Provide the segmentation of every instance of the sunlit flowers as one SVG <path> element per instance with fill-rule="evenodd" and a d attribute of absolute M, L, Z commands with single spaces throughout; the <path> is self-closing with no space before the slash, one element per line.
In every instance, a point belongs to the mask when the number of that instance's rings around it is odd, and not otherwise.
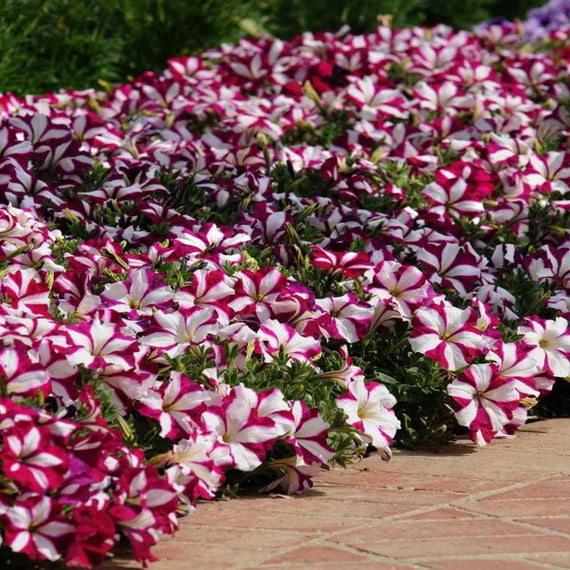
<path fill-rule="evenodd" d="M 133 557 L 144 565 L 159 537 L 177 530 L 177 514 L 199 507 L 198 502 L 241 489 L 296 494 L 310 487 L 322 468 L 354 461 L 375 449 L 388 460 L 392 441 L 411 447 L 452 441 L 462 426 L 479 445 L 514 435 L 538 400 L 570 374 L 570 242 L 568 234 L 570 167 L 566 150 L 569 129 L 567 77 L 570 29 L 559 26 L 537 51 L 522 46 L 519 26 L 496 22 L 470 33 L 441 26 L 398 30 L 382 25 L 372 34 L 316 32 L 285 41 L 261 36 L 169 61 L 165 72 L 148 72 L 105 91 L 65 91 L 39 96 L 0 95 L 0 451 L 0 519 L 3 547 L 33 559 L 89 568 L 103 563 L 120 540 L 131 545 Z"/>
<path fill-rule="evenodd" d="M 499 369 L 493 364 L 474 364 L 469 367 L 456 379 L 448 387 L 448 392 L 460 408 L 454 413 L 460 424 L 469 428 L 473 439 L 483 445 L 504 428 L 513 417 L 514 410 L 519 406 L 520 394 L 516 389 L 514 380 L 501 377 Z"/>
<path fill-rule="evenodd" d="M 349 384 L 346 393 L 337 399 L 337 405 L 348 415 L 348 422 L 362 434 L 365 441 L 371 442 L 382 454 L 384 458 L 389 458 L 391 454 L 389 446 L 400 424 L 391 408 L 395 405 L 396 401 L 384 386 L 375 382 L 366 383 L 361 380 L 356 380 Z"/>

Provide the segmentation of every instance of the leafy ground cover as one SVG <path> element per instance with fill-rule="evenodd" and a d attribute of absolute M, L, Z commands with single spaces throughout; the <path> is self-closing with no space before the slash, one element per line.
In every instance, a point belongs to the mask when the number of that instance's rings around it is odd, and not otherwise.
<path fill-rule="evenodd" d="M 406 447 L 432 447 L 452 441 L 463 429 L 482 447 L 496 437 L 511 438 L 537 400 L 570 375 L 570 256 L 568 126 L 568 32 L 559 29 L 534 51 L 523 42 L 518 25 L 488 24 L 473 34 L 441 26 L 396 30 L 383 25 L 370 34 L 306 33 L 288 42 L 267 38 L 225 44 L 200 56 L 172 58 L 163 73 L 146 72 L 129 83 L 104 91 L 65 91 L 39 97 L 2 95 L 0 138 L 0 342 L 1 521 L 4 550 L 87 568 L 101 562 L 122 537 L 131 545 L 138 561 L 152 560 L 150 549 L 162 534 L 175 532 L 178 515 L 193 508 L 198 500 L 245 491 L 299 493 L 327 465 L 348 463 L 375 449 L 388 460 L 392 439 Z"/>

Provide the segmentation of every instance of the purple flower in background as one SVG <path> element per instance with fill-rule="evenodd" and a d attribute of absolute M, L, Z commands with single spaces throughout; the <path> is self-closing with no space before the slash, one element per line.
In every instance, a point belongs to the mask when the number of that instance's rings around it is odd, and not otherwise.
<path fill-rule="evenodd" d="M 539 43 L 548 38 L 551 33 L 566 28 L 570 27 L 570 0 L 551 0 L 542 6 L 529 11 L 526 16 L 526 19 L 521 22 L 521 26 L 516 33 L 523 41 L 535 43 Z M 505 30 L 509 28 L 515 28 L 515 24 L 500 18 L 494 18 L 479 25 L 474 28 L 475 34 L 484 36 L 491 28 L 501 28 Z M 518 44 L 517 38 L 508 38 Z"/>
<path fill-rule="evenodd" d="M 570 0 L 551 0 L 544 5 L 528 12 L 526 20 L 522 22 L 525 38 L 526 39 L 533 42 L 539 42 L 543 40 L 553 31 L 561 28 L 570 25 Z"/>

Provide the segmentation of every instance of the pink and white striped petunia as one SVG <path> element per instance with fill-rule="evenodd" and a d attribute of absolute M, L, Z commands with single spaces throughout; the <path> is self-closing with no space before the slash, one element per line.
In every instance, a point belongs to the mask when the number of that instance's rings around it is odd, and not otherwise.
<path fill-rule="evenodd" d="M 441 185 L 436 182 L 429 183 L 420 193 L 432 204 L 429 211 L 438 214 L 448 214 L 456 216 L 466 215 L 470 216 L 481 215 L 484 211 L 484 206 L 481 200 L 472 199 L 469 195 L 467 182 L 461 178 L 453 180 L 453 184 Z"/>
<path fill-rule="evenodd" d="M 381 82 L 376 82 L 371 76 L 365 76 L 367 77 L 355 79 L 353 83 L 346 89 L 347 100 L 356 105 L 359 110 L 359 115 L 363 120 L 374 121 L 384 116 L 399 118 L 405 118 L 407 114 L 406 108 L 408 104 L 400 91 L 383 86 Z"/>
<path fill-rule="evenodd" d="M 41 390 L 49 394 L 50 378 L 44 366 L 37 361 L 34 361 L 29 357 L 34 355 L 34 351 L 30 351 L 25 346 L 18 342 L 13 346 L 0 349 L 0 374 L 2 381 L 5 385 L 5 389 L 8 395 L 19 396 L 31 396 Z M 6 340 L 8 335 L 3 335 Z"/>
<path fill-rule="evenodd" d="M 289 325 L 278 321 L 270 319 L 263 324 L 259 329 L 255 343 L 255 352 L 262 355 L 266 362 L 271 362 L 281 354 L 287 357 L 289 363 L 294 362 L 303 362 L 310 363 L 321 354 L 321 346 L 319 341 L 313 338 L 303 336 Z"/>
<path fill-rule="evenodd" d="M 221 264 L 227 259 L 231 259 L 231 254 L 245 243 L 251 240 L 250 236 L 244 233 L 233 232 L 228 229 L 222 229 L 212 223 L 207 223 L 199 233 L 191 232 L 184 228 L 174 227 L 171 232 L 176 235 L 173 244 L 180 247 L 183 252 L 189 254 L 192 260 L 211 257 Z"/>
<path fill-rule="evenodd" d="M 324 326 L 324 330 L 333 338 L 339 339 L 343 339 L 352 344 L 365 337 L 369 330 L 373 318 L 373 314 L 370 304 L 360 300 L 354 293 L 348 293 L 338 297 L 332 296 L 321 299 L 317 299 L 315 302 L 318 308 L 330 315 L 329 322 Z"/>
<path fill-rule="evenodd" d="M 428 270 L 428 278 L 434 283 L 440 284 L 444 287 L 454 290 L 464 296 L 473 289 L 481 277 L 482 270 L 481 266 L 486 261 L 468 245 L 462 246 L 456 243 L 440 243 L 438 244 L 428 244 L 417 252 L 418 261 Z"/>
<path fill-rule="evenodd" d="M 325 249 L 315 244 L 312 249 L 311 261 L 314 266 L 325 271 L 329 271 L 331 275 L 341 274 L 348 279 L 355 279 L 361 277 L 367 271 L 375 267 L 371 262 L 368 254 L 364 252 L 358 252 L 344 251 L 338 252 Z"/>
<path fill-rule="evenodd" d="M 258 321 L 262 323 L 274 316 L 272 308 L 280 293 L 285 288 L 286 282 L 286 278 L 278 269 L 266 267 L 257 271 L 245 270 L 237 273 L 233 276 L 236 278 L 234 298 L 229 303 L 229 307 L 239 314 L 241 318 L 247 318 L 247 315 L 253 315 Z"/>
<path fill-rule="evenodd" d="M 75 526 L 67 522 L 55 512 L 55 502 L 49 496 L 33 496 L 20 499 L 7 511 L 4 522 L 5 542 L 14 552 L 21 552 L 33 559 L 54 561 L 60 559 L 66 551 L 62 540 L 75 530 Z"/>
<path fill-rule="evenodd" d="M 164 458 L 164 463 L 171 466 L 167 468 L 166 475 L 171 484 L 178 489 L 181 497 L 190 504 L 194 504 L 198 498 L 209 499 L 213 498 L 223 480 L 223 470 L 211 457 L 218 443 L 217 434 L 213 433 L 205 434 L 195 430 L 187 439 L 180 440 Z"/>
<path fill-rule="evenodd" d="M 566 152 L 547 152 L 545 156 L 535 153 L 531 153 L 529 162 L 524 177 L 525 182 L 533 188 L 545 193 L 556 191 L 565 194 L 570 191 L 570 166 Z"/>
<path fill-rule="evenodd" d="M 375 270 L 372 282 L 365 290 L 382 300 L 392 301 L 403 317 L 410 318 L 414 310 L 429 298 L 434 296 L 433 291 L 427 282 L 425 277 L 421 271 L 415 267 L 401 264 L 395 261 L 382 261 Z"/>
<path fill-rule="evenodd" d="M 448 386 L 448 393 L 458 405 L 458 409 L 455 413 L 456 418 L 460 425 L 467 426 L 470 430 L 472 439 L 480 445 L 486 445 L 497 433 L 501 433 L 513 417 L 513 413 L 519 405 L 521 397 L 516 387 L 515 379 L 501 378 L 499 368 L 494 364 L 472 364 Z"/>
<path fill-rule="evenodd" d="M 220 398 L 216 393 L 206 390 L 179 372 L 172 372 L 168 380 L 164 382 L 157 382 L 155 388 L 147 391 L 140 399 L 139 413 L 157 420 L 161 426 L 160 437 L 176 440 L 181 437 L 186 437 L 194 431 L 198 425 L 201 413 L 210 405 L 218 405 Z"/>
<path fill-rule="evenodd" d="M 10 273 L 1 279 L 0 284 L 0 297 L 9 302 L 12 307 L 25 314 L 38 315 L 48 315 L 50 306 L 49 289 L 40 275 L 35 269 L 19 269 Z"/>
<path fill-rule="evenodd" d="M 295 456 L 286 458 L 274 460 L 268 463 L 267 468 L 281 472 L 281 475 L 275 480 L 258 491 L 261 493 L 267 493 L 276 489 L 280 489 L 288 495 L 300 493 L 306 489 L 312 487 L 312 479 L 320 472 L 321 468 L 320 463 L 315 463 L 308 465 L 300 461 L 298 457 Z"/>
<path fill-rule="evenodd" d="M 522 341 L 530 349 L 528 356 L 533 359 L 547 372 L 554 376 L 564 378 L 570 376 L 570 333 L 567 320 L 561 316 L 553 320 L 546 320 L 536 317 L 526 318 L 526 323 L 518 327 L 518 333 L 524 335 Z"/>
<path fill-rule="evenodd" d="M 233 387 L 218 407 L 210 407 L 202 414 L 202 421 L 205 428 L 209 431 L 216 434 L 220 445 L 210 455 L 217 463 L 224 457 L 229 460 L 229 464 L 242 471 L 251 471 L 260 465 L 265 458 L 268 451 L 283 432 L 282 428 L 272 419 L 267 415 L 259 415 L 256 402 L 252 402 L 251 396 L 243 386 Z"/>
<path fill-rule="evenodd" d="M 303 401 L 292 401 L 290 403 L 294 421 L 294 427 L 286 441 L 292 444 L 300 461 L 307 465 L 314 463 L 319 463 L 326 464 L 334 457 L 335 453 L 327 444 L 328 430 L 330 425 L 322 419 L 317 409 L 310 409 Z"/>
<path fill-rule="evenodd" d="M 174 292 L 171 288 L 162 282 L 159 275 L 147 269 L 134 269 L 129 272 L 127 279 L 106 285 L 101 297 L 107 306 L 120 313 L 131 313 L 142 315 L 151 315 L 157 308 L 164 309 L 172 304 Z"/>
<path fill-rule="evenodd" d="M 412 330 L 409 337 L 410 345 L 415 352 L 419 352 L 431 358 L 448 370 L 455 371 L 465 366 L 487 346 L 488 342 L 476 328 L 477 316 L 473 309 L 462 310 L 447 303 L 435 304 L 431 307 L 416 311 L 412 323 Z"/>
<path fill-rule="evenodd" d="M 192 345 L 203 343 L 215 335 L 220 323 L 215 309 L 210 307 L 204 308 L 196 306 L 190 309 L 183 309 L 169 313 L 159 310 L 153 314 L 153 323 L 147 333 L 142 338 L 142 344 L 158 350 L 159 355 L 165 354 L 173 358 L 181 355 Z"/>
<path fill-rule="evenodd" d="M 396 400 L 382 384 L 375 382 L 366 383 L 361 379 L 357 379 L 349 384 L 345 393 L 336 399 L 337 406 L 347 415 L 347 422 L 361 433 L 364 441 L 370 443 L 379 450 L 383 459 L 388 460 L 391 456 L 390 444 L 400 424 L 392 409 L 396 405 Z"/>
<path fill-rule="evenodd" d="M 63 481 L 63 476 L 69 465 L 67 454 L 61 446 L 54 444 L 49 431 L 44 428 L 40 429 L 30 422 L 19 422 L 18 424 L 4 431 L 2 456 L 4 472 L 25 489 L 37 492 L 45 492 L 59 487 Z"/>
<path fill-rule="evenodd" d="M 134 367 L 135 363 L 134 355 L 137 351 L 135 336 L 127 336 L 119 326 L 109 322 L 101 322 L 98 318 L 88 322 L 84 322 L 74 325 L 69 325 L 66 330 L 70 343 L 67 355 L 68 360 L 73 364 L 77 365 L 81 364 L 88 368 L 93 369 L 112 367 L 116 370 L 127 370 Z"/>
<path fill-rule="evenodd" d="M 184 309 L 196 306 L 201 306 L 216 305 L 221 302 L 225 302 L 234 292 L 230 278 L 223 271 L 215 270 L 198 270 L 194 272 L 191 286 L 184 288 L 177 292 L 175 298 L 178 302 L 180 307 Z"/>
<path fill-rule="evenodd" d="M 491 361 L 498 366 L 501 377 L 515 379 L 515 385 L 521 396 L 538 396 L 539 392 L 537 386 L 535 377 L 542 371 L 542 367 L 538 365 L 537 361 L 529 356 L 529 349 L 524 346 L 522 342 L 513 342 L 507 343 L 500 341 L 486 355 L 486 359 Z"/>

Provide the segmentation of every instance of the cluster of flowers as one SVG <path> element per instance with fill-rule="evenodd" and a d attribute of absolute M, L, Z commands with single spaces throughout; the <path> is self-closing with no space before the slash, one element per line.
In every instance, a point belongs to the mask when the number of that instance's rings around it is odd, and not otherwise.
<path fill-rule="evenodd" d="M 289 282 L 278 269 L 244 270 L 229 278 L 214 259 L 227 254 L 206 254 L 212 243 L 229 252 L 244 239 L 209 223 L 184 234 L 186 240 L 171 248 L 153 246 L 144 254 L 125 254 L 119 243 L 106 238 L 74 243 L 74 254 L 64 253 L 61 265 L 51 252 L 64 242 L 63 235 L 35 217 L 31 210 L 0 206 L 0 259 L 6 264 L 0 284 L 0 376 L 3 394 L 0 423 L 4 482 L 0 495 L 0 516 L 6 545 L 33 558 L 55 560 L 64 557 L 68 564 L 89 567 L 102 561 L 121 534 L 130 540 L 138 560 L 152 559 L 149 549 L 161 534 L 174 532 L 179 501 L 191 508 L 197 500 L 214 498 L 228 468 L 248 472 L 258 469 L 278 440 L 287 444 L 290 454 L 270 460 L 266 468 L 278 475 L 263 490 L 281 489 L 294 494 L 310 486 L 312 477 L 336 455 L 327 443 L 329 424 L 302 401 L 288 401 L 277 387 L 258 392 L 241 384 L 231 387 L 221 379 L 230 364 L 235 370 L 245 365 L 248 351 L 258 354 L 265 363 L 284 355 L 287 365 L 299 361 L 311 363 L 321 352 L 318 335 L 304 336 L 286 322 L 307 309 L 309 290 Z M 365 380 L 347 356 L 347 367 L 332 376 L 347 389 L 336 401 L 365 441 L 374 443 L 386 457 L 398 423 L 391 409 L 396 401 L 382 385 Z M 165 281 L 165 275 L 153 268 L 157 261 L 152 252 L 169 259 L 206 255 L 213 268 L 196 270 L 189 284 L 175 291 Z M 154 450 L 149 464 L 141 450 L 128 448 L 130 427 L 124 418 L 135 414 L 156 423 L 156 441 L 170 441 L 166 453 Z M 194 381 L 172 367 L 176 358 L 196 349 L 209 352 L 216 364 Z M 222 341 L 238 350 L 229 363 Z M 97 390 L 106 386 L 110 415 Z M 118 422 L 119 429 L 111 429 L 107 420 Z M 8 168 L 19 167 L 6 158 Z"/>
<path fill-rule="evenodd" d="M 525 19 L 522 23 L 523 28 L 526 38 L 534 42 L 539 42 L 545 40 L 551 32 L 555 32 L 563 28 L 567 28 L 570 23 L 570 2 L 567 0 L 550 0 L 542 6 L 529 11 Z"/>
<path fill-rule="evenodd" d="M 2 434 L 2 489 L 0 513 L 5 544 L 15 551 L 24 553 L 33 559 L 54 561 L 64 556 L 68 565 L 88 568 L 102 561 L 115 544 L 117 532 L 128 538 L 138 560 L 150 559 L 149 550 L 160 534 L 173 532 L 177 527 L 176 513 L 178 502 L 176 490 L 152 466 L 145 464 L 143 452 L 128 448 L 99 415 L 97 403 L 91 390 L 85 390 L 78 400 L 89 413 L 82 422 L 74 422 L 58 418 L 44 411 L 15 403 L 12 398 L 3 398 L 0 404 L 0 427 Z M 24 372 L 16 382 L 26 383 L 26 374 L 33 378 L 32 372 Z M 12 354 L 12 361 L 18 354 Z"/>
<path fill-rule="evenodd" d="M 394 30 L 382 26 L 370 35 L 307 33 L 287 43 L 276 39 L 243 40 L 196 57 L 173 58 L 163 74 L 147 72 L 125 85 L 104 91 L 65 92 L 21 99 L 9 94 L 0 97 L 0 345 L 2 485 L 0 489 L 0 518 L 5 546 L 33 557 L 89 566 L 100 562 L 122 534 L 130 540 L 138 560 L 152 559 L 149 549 L 160 535 L 175 531 L 177 508 L 213 497 L 230 473 L 265 472 L 264 490 L 302 491 L 322 466 L 335 458 L 346 430 L 354 451 L 370 443 L 387 459 L 399 423 L 394 413 L 395 399 L 381 382 L 366 381 L 352 348 L 396 332 L 406 349 L 441 367 L 457 419 L 480 444 L 511 435 L 525 421 L 527 408 L 559 378 L 570 376 L 570 240 L 567 235 L 570 162 L 564 150 L 570 119 L 564 102 L 570 97 L 565 54 L 517 52 L 518 37 L 513 27 L 496 25 L 475 35 L 446 28 Z M 512 276 L 543 295 L 526 311 L 518 301 Z M 315 385 L 296 384 L 294 393 L 278 379 L 298 376 Z"/>
<path fill-rule="evenodd" d="M 566 29 L 570 26 L 570 0 L 550 0 L 538 8 L 530 10 L 523 21 L 518 24 L 513 24 L 506 20 L 499 18 L 480 24 L 475 28 L 478 33 L 496 24 L 509 25 L 515 28 L 520 25 L 522 33 L 521 40 L 534 44 L 538 44 L 547 40 L 551 37 L 556 38 L 560 32 Z"/>

